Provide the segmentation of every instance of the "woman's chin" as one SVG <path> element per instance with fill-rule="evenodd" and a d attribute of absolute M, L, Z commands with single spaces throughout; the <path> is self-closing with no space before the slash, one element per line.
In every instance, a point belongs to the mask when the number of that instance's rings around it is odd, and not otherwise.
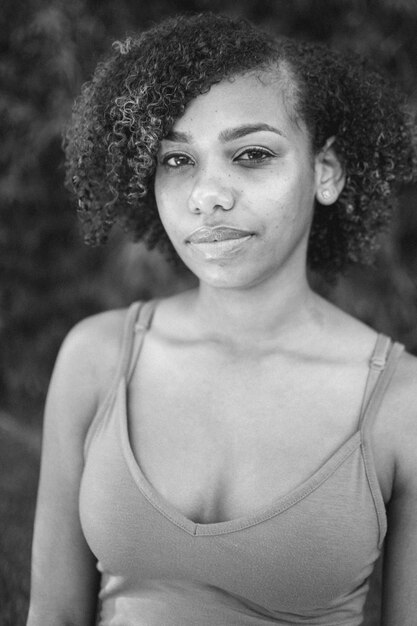
<path fill-rule="evenodd" d="M 251 288 L 261 283 L 265 280 L 265 275 L 260 273 L 249 272 L 243 267 L 237 267 L 233 268 L 221 266 L 212 266 L 203 270 L 196 271 L 195 268 L 191 270 L 197 277 L 201 284 L 204 284 L 212 288 L 225 289 L 240 289 L 242 290 Z"/>

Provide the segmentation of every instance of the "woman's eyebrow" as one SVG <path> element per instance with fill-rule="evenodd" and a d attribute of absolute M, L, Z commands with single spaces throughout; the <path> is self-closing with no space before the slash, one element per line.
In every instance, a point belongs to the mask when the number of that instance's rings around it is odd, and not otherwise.
<path fill-rule="evenodd" d="M 268 124 L 264 123 L 259 123 L 257 124 L 247 124 L 225 130 L 220 133 L 219 137 L 221 141 L 225 142 L 240 138 L 249 134 L 264 131 L 272 132 L 286 138 L 286 135 L 279 129 Z"/>
<path fill-rule="evenodd" d="M 246 124 L 236 127 L 223 130 L 219 135 L 220 141 L 225 142 L 231 141 L 240 138 L 249 134 L 264 131 L 272 132 L 286 138 L 286 135 L 281 130 L 266 123 L 260 123 L 258 124 Z M 189 133 L 171 130 L 164 139 L 168 141 L 183 143 L 192 143 L 193 139 Z"/>
<path fill-rule="evenodd" d="M 171 130 L 164 138 L 164 140 L 175 142 L 190 143 L 192 142 L 192 136 L 188 133 L 180 132 L 173 130 Z"/>

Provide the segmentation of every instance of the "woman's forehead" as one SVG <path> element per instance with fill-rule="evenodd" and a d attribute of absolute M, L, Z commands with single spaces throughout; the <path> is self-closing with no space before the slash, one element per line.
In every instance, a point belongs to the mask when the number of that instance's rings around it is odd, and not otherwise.
<path fill-rule="evenodd" d="M 173 130 L 176 134 L 197 133 L 206 130 L 214 131 L 244 125 L 268 125 L 277 129 L 284 136 L 301 130 L 299 124 L 293 123 L 296 116 L 294 102 L 295 86 L 283 72 L 258 70 L 224 79 L 220 82 L 213 85 L 207 92 L 196 97 L 188 105 L 184 113 L 174 124 Z"/>

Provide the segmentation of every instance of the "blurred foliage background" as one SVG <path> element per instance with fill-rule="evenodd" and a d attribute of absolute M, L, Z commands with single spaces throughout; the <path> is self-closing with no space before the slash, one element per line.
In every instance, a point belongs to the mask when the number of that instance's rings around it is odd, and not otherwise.
<path fill-rule="evenodd" d="M 82 83 L 90 77 L 98 60 L 116 38 L 122 38 L 130 31 L 144 28 L 164 17 L 178 12 L 211 10 L 215 12 L 246 17 L 269 31 L 326 42 L 336 48 L 356 50 L 373 59 L 400 84 L 406 93 L 412 108 L 417 109 L 417 0 L 239 0 L 153 0 L 149 2 L 137 0 L 2 0 L 0 19 L 0 130 L 1 136 L 0 171 L 0 394 L 2 406 L 24 419 L 39 422 L 45 392 L 59 344 L 67 331 L 77 320 L 96 311 L 125 305 L 135 298 L 148 297 L 181 288 L 187 284 L 187 276 L 174 274 L 159 255 L 147 253 L 140 245 L 134 245 L 120 233 L 115 233 L 109 245 L 101 250 L 84 247 L 78 228 L 72 199 L 63 186 L 63 157 L 61 149 L 61 132 Z M 356 268 L 330 291 L 317 280 L 317 288 L 324 289 L 329 297 L 377 328 L 404 342 L 411 351 L 417 351 L 417 232 L 416 189 L 404 189 L 401 206 L 389 235 L 384 237 L 376 269 Z"/>
<path fill-rule="evenodd" d="M 176 274 L 157 253 L 150 253 L 116 231 L 105 249 L 91 249 L 83 245 L 75 215 L 73 200 L 63 186 L 64 177 L 61 132 L 82 83 L 90 77 L 98 60 L 115 39 L 120 39 L 133 30 L 141 30 L 167 16 L 190 11 L 208 11 L 245 17 L 271 32 L 325 42 L 338 49 L 353 49 L 369 57 L 401 85 L 413 110 L 417 110 L 417 0 L 192 0 L 2 0 L 0 7 L 0 412 L 1 517 L 0 550 L 7 562 L 0 569 L 0 584 L 10 599 L 0 613 L 1 624 L 22 624 L 27 598 L 27 568 L 38 456 L 37 439 L 46 389 L 59 345 L 69 328 L 81 318 L 100 310 L 127 305 L 132 300 L 170 293 L 191 284 L 188 274 Z M 314 285 L 330 299 L 379 330 L 404 343 L 411 352 L 417 353 L 417 191 L 413 186 L 405 188 L 390 232 L 381 237 L 381 247 L 375 268 L 355 267 L 332 288 L 313 276 Z"/>

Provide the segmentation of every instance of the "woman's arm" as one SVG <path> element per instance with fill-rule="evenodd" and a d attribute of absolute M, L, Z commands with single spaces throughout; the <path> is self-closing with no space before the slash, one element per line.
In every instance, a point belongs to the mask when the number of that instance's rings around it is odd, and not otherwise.
<path fill-rule="evenodd" d="M 393 497 L 389 507 L 388 525 L 389 531 L 387 537 L 384 558 L 384 569 L 382 607 L 382 626 L 415 626 L 417 622 L 417 485 L 409 485 Z M 417 483 L 417 466 L 412 482 Z"/>
<path fill-rule="evenodd" d="M 393 493 L 388 508 L 388 532 L 385 545 L 382 608 L 382 626 L 415 626 L 417 622 L 417 416 L 416 412 L 417 402 L 417 360 L 410 357 L 411 366 L 403 379 L 403 384 L 410 390 L 405 393 L 406 405 L 398 403 L 398 409 L 395 415 L 395 429 L 392 434 L 396 461 Z M 404 379 L 409 377 L 408 384 Z"/>
<path fill-rule="evenodd" d="M 95 565 L 95 559 L 85 541 L 80 524 L 78 502 L 80 481 L 83 467 L 83 447 L 86 433 L 102 395 L 109 385 L 117 359 L 117 345 L 120 340 L 120 312 L 113 312 L 89 318 L 73 329 L 62 346 L 51 381 L 45 412 L 41 468 L 32 552 L 31 599 L 27 626 L 90 626 L 94 624 L 99 580 Z"/>

